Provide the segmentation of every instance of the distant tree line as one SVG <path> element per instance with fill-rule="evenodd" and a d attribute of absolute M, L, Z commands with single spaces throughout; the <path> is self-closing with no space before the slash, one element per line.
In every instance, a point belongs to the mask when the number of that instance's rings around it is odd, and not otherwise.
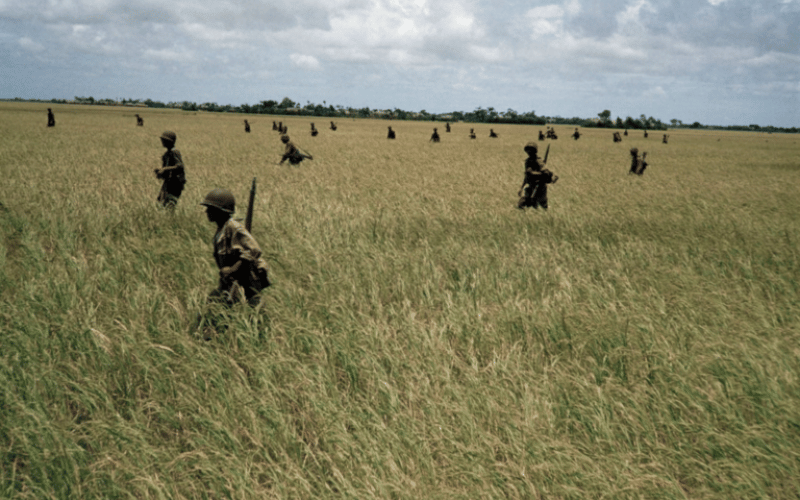
<path fill-rule="evenodd" d="M 518 112 L 510 108 L 505 111 L 498 111 L 492 107 L 485 108 L 479 107 L 470 112 L 456 111 L 445 113 L 430 113 L 424 110 L 414 112 L 398 109 L 379 109 L 344 107 L 340 105 L 316 104 L 309 101 L 304 105 L 285 97 L 280 101 L 266 100 L 255 104 L 225 105 L 209 102 L 199 104 L 194 102 L 186 101 L 165 103 L 148 99 L 96 99 L 92 97 L 77 97 L 73 100 L 59 99 L 44 100 L 13 98 L 0 101 L 19 101 L 70 104 L 117 105 L 156 108 L 171 108 L 189 111 L 224 112 L 234 113 L 352 118 L 375 118 L 397 120 L 438 121 L 483 123 L 543 125 L 547 124 L 580 126 L 586 128 L 661 130 L 685 128 L 694 129 L 798 133 L 798 127 L 787 128 L 770 126 L 762 127 L 756 124 L 724 126 L 703 125 L 696 121 L 690 124 L 684 124 L 681 120 L 671 119 L 669 125 L 656 118 L 642 114 L 637 118 L 627 116 L 624 120 L 618 116 L 612 120 L 610 110 L 604 110 L 594 118 L 550 116 L 538 116 L 534 111 Z"/>

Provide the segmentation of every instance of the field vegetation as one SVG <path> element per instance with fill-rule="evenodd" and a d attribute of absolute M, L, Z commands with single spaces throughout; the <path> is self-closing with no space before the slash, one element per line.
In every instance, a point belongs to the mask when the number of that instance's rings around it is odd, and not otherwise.
<path fill-rule="evenodd" d="M 799 498 L 800 478 L 800 148 L 794 135 L 688 130 L 670 131 L 669 145 L 636 131 L 615 145 L 608 130 L 588 129 L 578 142 L 569 137 L 574 127 L 558 126 L 547 164 L 561 179 L 549 189 L 550 211 L 518 211 L 516 194 L 523 177 L 524 147 L 544 126 L 492 125 L 500 138 L 489 139 L 489 125 L 454 123 L 450 134 L 438 123 L 340 119 L 335 133 L 325 120 L 282 116 L 295 143 L 315 156 L 297 167 L 277 164 L 283 149 L 270 116 L 54 105 L 57 127 L 46 128 L 46 104 L 1 103 L 0 116 L 0 498 L 443 498 Z M 191 326 L 217 279 L 210 241 L 215 230 L 198 204 L 212 187 L 229 187 L 237 198 L 237 217 L 244 217 L 251 178 L 259 178 L 253 232 L 270 264 L 273 283 L 257 308 L 237 307 L 228 312 L 228 330 L 207 343 Z M 173 213 L 156 205 L 163 130 L 174 130 L 187 170 L 188 186 Z M 631 146 L 647 152 L 650 166 L 643 177 L 627 175 Z M 433 126 L 439 127 L 442 143 L 428 142 Z M 309 122 L 315 121 L 321 135 L 310 137 Z M 396 141 L 386 140 L 387 125 L 397 131 Z M 244 133 L 243 118 L 249 118 L 253 133 Z"/>

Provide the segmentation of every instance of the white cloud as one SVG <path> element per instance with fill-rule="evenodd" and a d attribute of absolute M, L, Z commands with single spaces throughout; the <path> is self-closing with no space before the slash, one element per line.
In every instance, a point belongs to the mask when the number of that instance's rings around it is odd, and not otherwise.
<path fill-rule="evenodd" d="M 18 40 L 19 45 L 25 50 L 31 52 L 40 52 L 46 48 L 41 44 L 32 40 L 31 38 L 27 37 L 23 37 Z"/>
<path fill-rule="evenodd" d="M 294 64 L 298 67 L 306 69 L 316 70 L 320 68 L 320 64 L 318 60 L 314 57 L 309 55 L 295 54 L 291 54 L 290 58 Z"/>

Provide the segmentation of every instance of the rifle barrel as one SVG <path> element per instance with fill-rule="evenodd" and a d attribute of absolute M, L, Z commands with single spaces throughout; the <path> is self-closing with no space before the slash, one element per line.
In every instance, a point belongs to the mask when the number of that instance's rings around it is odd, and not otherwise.
<path fill-rule="evenodd" d="M 250 193 L 249 200 L 245 222 L 245 227 L 248 232 L 252 231 L 251 230 L 254 208 L 254 204 L 256 192 L 256 177 L 254 177 L 252 183 Z"/>

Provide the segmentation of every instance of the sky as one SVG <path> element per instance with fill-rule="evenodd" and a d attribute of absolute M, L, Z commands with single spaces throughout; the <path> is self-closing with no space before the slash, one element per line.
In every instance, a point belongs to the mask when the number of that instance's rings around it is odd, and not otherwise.
<path fill-rule="evenodd" d="M 800 126 L 800 0 L 149 0 L 0 0 L 0 98 L 46 99 L 84 97 L 241 105 L 288 97 L 296 102 L 439 113 L 491 108 L 551 116 L 592 118 L 609 109 L 612 119 L 641 116 L 708 125 Z"/>

